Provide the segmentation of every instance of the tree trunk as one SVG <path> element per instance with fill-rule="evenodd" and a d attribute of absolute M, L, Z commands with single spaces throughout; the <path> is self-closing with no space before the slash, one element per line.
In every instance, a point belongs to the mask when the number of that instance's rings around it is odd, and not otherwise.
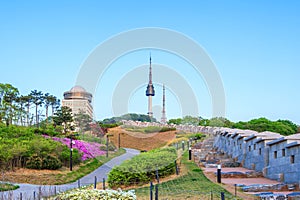
<path fill-rule="evenodd" d="M 48 125 L 48 104 L 46 107 L 46 125 Z"/>
<path fill-rule="evenodd" d="M 36 123 L 37 129 L 39 127 L 38 124 L 38 105 L 36 103 Z"/>
<path fill-rule="evenodd" d="M 30 104 L 28 104 L 27 109 L 27 117 L 26 115 L 27 126 L 29 126 L 29 120 L 30 108 Z"/>
<path fill-rule="evenodd" d="M 53 124 L 53 120 L 54 110 L 54 106 L 52 104 L 52 115 L 51 120 Z"/>
<path fill-rule="evenodd" d="M 23 105 L 21 105 L 21 109 L 20 116 L 21 126 L 23 126 L 23 116 L 22 118 L 23 110 Z"/>

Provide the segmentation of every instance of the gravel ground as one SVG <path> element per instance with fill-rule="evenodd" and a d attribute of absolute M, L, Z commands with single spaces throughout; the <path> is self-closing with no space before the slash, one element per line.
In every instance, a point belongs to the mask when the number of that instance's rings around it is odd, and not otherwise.
<path fill-rule="evenodd" d="M 230 185 L 238 184 L 242 184 L 247 186 L 255 184 L 279 184 L 281 183 L 277 181 L 264 178 L 223 178 L 222 181 L 222 183 L 227 184 L 232 184 Z"/>
<path fill-rule="evenodd" d="M 221 171 L 224 172 L 244 172 L 242 173 L 249 172 L 253 172 L 254 170 L 247 169 L 242 167 L 236 167 L 234 168 L 222 168 Z M 205 170 L 205 172 L 216 172 L 217 170 L 217 168 L 204 168 Z"/>

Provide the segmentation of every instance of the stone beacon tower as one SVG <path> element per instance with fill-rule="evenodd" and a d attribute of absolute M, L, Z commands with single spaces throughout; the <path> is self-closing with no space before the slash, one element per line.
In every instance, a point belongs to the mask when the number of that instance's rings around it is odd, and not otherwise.
<path fill-rule="evenodd" d="M 162 113 L 161 122 L 162 124 L 166 124 L 167 122 L 167 120 L 165 108 L 165 85 L 163 85 L 163 104 Z"/>
<path fill-rule="evenodd" d="M 146 95 L 147 97 L 148 95 L 148 116 L 153 117 L 152 106 L 152 96 L 155 96 L 155 92 L 154 87 L 152 83 L 152 71 L 151 60 L 151 56 L 150 54 L 150 59 L 149 74 L 149 82 L 147 86 Z"/>

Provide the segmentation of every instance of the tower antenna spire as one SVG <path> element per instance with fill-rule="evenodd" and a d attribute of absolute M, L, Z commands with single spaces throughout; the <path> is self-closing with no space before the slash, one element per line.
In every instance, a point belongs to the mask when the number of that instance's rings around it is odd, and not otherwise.
<path fill-rule="evenodd" d="M 152 83 L 152 64 L 151 53 L 150 51 L 150 56 L 149 61 L 150 65 L 149 70 L 149 83 L 153 84 Z"/>

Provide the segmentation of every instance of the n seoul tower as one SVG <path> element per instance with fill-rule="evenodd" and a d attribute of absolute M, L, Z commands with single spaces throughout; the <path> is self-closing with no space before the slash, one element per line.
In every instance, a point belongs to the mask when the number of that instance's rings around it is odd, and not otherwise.
<path fill-rule="evenodd" d="M 149 74 L 149 82 L 147 86 L 146 95 L 147 97 L 148 95 L 148 116 L 152 118 L 153 117 L 152 106 L 152 96 L 155 96 L 155 92 L 154 87 L 152 83 L 152 71 L 151 60 L 151 56 L 150 54 L 150 59 Z"/>

